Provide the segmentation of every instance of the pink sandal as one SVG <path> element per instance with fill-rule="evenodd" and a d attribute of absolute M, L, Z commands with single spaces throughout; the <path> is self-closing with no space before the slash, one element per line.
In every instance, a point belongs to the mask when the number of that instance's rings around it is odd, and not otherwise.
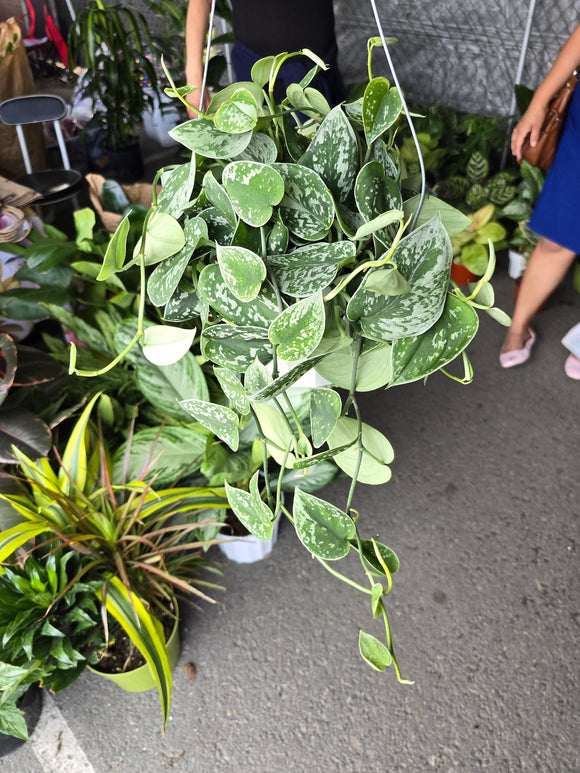
<path fill-rule="evenodd" d="M 567 358 L 564 365 L 564 369 L 567 376 L 571 378 L 576 380 L 580 380 L 580 359 L 576 357 L 571 353 Z"/>
<path fill-rule="evenodd" d="M 504 352 L 500 352 L 499 358 L 501 366 L 504 368 L 508 368 L 520 365 L 526 362 L 530 357 L 532 349 L 536 341 L 536 335 L 532 329 L 528 327 L 529 337 L 525 342 L 522 348 Z"/>

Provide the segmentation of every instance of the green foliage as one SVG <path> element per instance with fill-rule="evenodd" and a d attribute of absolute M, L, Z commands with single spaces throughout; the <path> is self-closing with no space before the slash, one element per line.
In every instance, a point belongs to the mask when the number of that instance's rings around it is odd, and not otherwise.
<path fill-rule="evenodd" d="M 116 233 L 114 259 L 105 258 L 107 282 L 137 265 L 141 270 L 141 298 L 156 299 L 164 318 L 155 333 L 155 343 L 165 348 L 169 374 L 188 356 L 195 356 L 217 380 L 206 397 L 184 392 L 179 404 L 209 435 L 202 472 L 213 481 L 225 481 L 229 504 L 246 527 L 263 540 L 270 532 L 274 514 L 283 509 L 306 549 L 329 571 L 367 596 L 373 616 L 383 619 L 387 655 L 368 638 L 361 637 L 362 656 L 375 667 L 393 665 L 400 679 L 383 598 L 391 589 L 391 574 L 399 566 L 388 547 L 364 536 L 352 504 L 357 482 L 377 485 L 389 480 L 394 453 L 386 436 L 362 420 L 357 393 L 426 378 L 463 353 L 478 328 L 475 306 L 495 313 L 489 283 L 495 258 L 469 297 L 448 286 L 453 249 L 450 237 L 468 226 L 468 217 L 430 196 L 419 214 L 417 198 L 408 198 L 400 177 L 406 162 L 394 143 L 402 121 L 401 95 L 383 78 L 371 78 L 361 98 L 333 109 L 309 84 L 322 64 L 312 52 L 306 52 L 314 66 L 300 84 L 292 84 L 280 103 L 275 103 L 274 88 L 280 66 L 295 53 L 268 57 L 254 65 L 251 82 L 230 86 L 215 96 L 206 114 L 172 129 L 171 136 L 192 151 L 191 158 L 170 173 L 161 169 L 153 185 L 153 205 L 145 220 L 142 242 L 134 253 L 128 252 L 122 227 Z M 126 357 L 144 371 L 143 357 L 150 358 L 146 310 L 142 304 L 136 325 L 116 346 L 117 355 L 105 368 L 82 375 L 102 375 Z M 312 495 L 312 489 L 326 481 L 331 463 L 353 480 L 342 508 Z M 339 573 L 329 564 L 355 550 L 368 588 Z M 298 388 L 311 369 L 331 379 L 330 389 Z M 178 326 L 197 331 L 190 352 L 183 353 L 183 337 Z M 294 512 L 281 503 L 281 489 L 294 485 Z M 183 93 L 172 84 L 166 92 L 182 101 Z M 265 482 L 260 490 L 256 471 L 261 464 Z M 332 385 L 347 389 L 344 401 Z M 156 273 L 166 266 L 167 284 Z M 177 244 L 180 229 L 187 247 Z M 157 179 L 165 183 L 157 196 Z"/>

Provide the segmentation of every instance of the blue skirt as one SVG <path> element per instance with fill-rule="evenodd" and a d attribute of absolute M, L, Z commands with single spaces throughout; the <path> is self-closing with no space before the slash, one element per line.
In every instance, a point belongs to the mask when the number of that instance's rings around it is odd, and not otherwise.
<path fill-rule="evenodd" d="M 580 84 L 576 89 L 570 105 L 566 122 L 552 167 L 548 172 L 534 212 L 528 226 L 536 233 L 580 255 Z"/>

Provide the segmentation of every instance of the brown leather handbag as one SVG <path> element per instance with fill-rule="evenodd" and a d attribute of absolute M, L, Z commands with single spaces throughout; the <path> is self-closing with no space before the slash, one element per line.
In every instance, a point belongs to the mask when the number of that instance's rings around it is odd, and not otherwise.
<path fill-rule="evenodd" d="M 567 110 L 579 79 L 575 71 L 565 85 L 561 87 L 549 104 L 536 146 L 532 148 L 528 136 L 522 147 L 522 158 L 532 165 L 547 171 L 550 167 L 554 159 L 563 127 L 565 122 Z"/>

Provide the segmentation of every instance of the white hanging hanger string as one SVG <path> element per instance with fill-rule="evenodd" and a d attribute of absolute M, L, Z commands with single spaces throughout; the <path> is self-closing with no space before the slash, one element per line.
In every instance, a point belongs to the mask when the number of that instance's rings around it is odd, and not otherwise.
<path fill-rule="evenodd" d="M 199 106 L 199 110 L 203 112 L 203 103 L 207 80 L 210 55 L 211 44 L 213 32 L 216 0 L 212 0 L 211 4 L 208 29 L 205 59 Z"/>
<path fill-rule="evenodd" d="M 401 97 L 403 107 L 417 152 L 421 173 L 421 191 L 418 205 L 411 224 L 411 231 L 414 227 L 424 201 L 426 188 L 426 177 L 424 163 L 422 153 L 413 122 L 410 115 L 407 104 L 402 91 L 386 41 L 384 33 L 376 5 L 375 0 L 370 0 L 379 34 L 383 48 L 393 79 Z"/>

